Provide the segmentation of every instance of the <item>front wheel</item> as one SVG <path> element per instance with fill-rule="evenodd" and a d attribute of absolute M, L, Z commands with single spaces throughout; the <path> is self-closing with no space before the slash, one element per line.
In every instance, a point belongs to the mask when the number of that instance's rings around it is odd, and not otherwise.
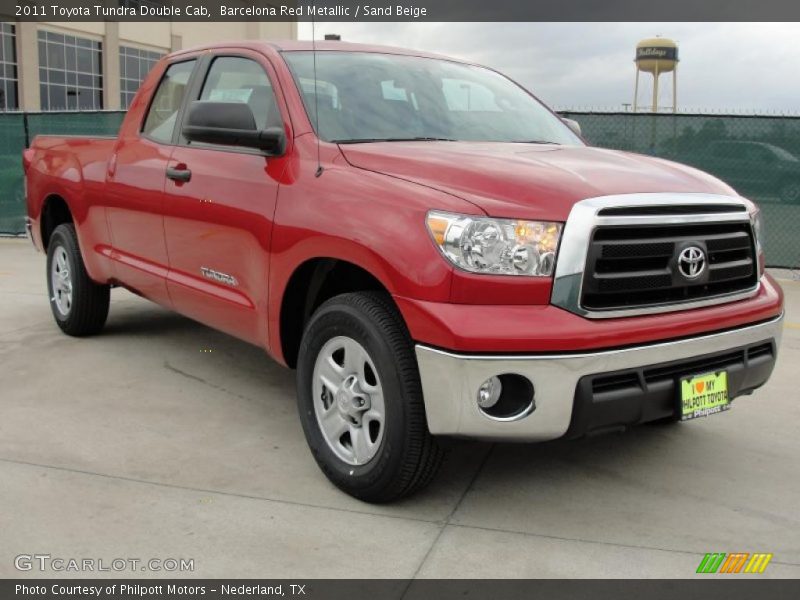
<path fill-rule="evenodd" d="M 338 296 L 324 303 L 313 315 L 304 333 L 298 360 L 297 379 L 299 412 L 308 444 L 320 468 L 335 485 L 352 496 L 368 502 L 388 502 L 411 494 L 428 484 L 442 461 L 442 452 L 427 429 L 421 386 L 412 344 L 404 323 L 387 297 L 376 293 L 351 293 Z"/>
<path fill-rule="evenodd" d="M 79 248 L 77 237 L 73 223 L 66 223 L 58 226 L 51 235 L 47 250 L 48 289 L 51 309 L 56 322 L 63 332 L 72 336 L 84 336 L 99 332 L 103 327 L 108 316 L 110 297 L 110 286 L 97 284 L 88 277 Z"/>

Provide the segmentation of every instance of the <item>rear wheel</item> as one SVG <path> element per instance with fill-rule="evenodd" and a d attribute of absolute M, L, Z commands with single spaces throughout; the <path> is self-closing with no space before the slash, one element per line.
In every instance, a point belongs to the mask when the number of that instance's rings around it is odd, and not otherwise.
<path fill-rule="evenodd" d="M 411 494 L 428 484 L 441 463 L 442 451 L 428 431 L 420 382 L 411 340 L 401 318 L 385 296 L 374 293 L 352 293 L 338 296 L 324 303 L 313 315 L 305 331 L 301 345 L 297 373 L 298 403 L 301 420 L 310 449 L 323 472 L 339 488 L 357 498 L 371 502 L 388 502 Z"/>
<path fill-rule="evenodd" d="M 48 288 L 51 309 L 56 322 L 63 332 L 73 336 L 84 336 L 99 332 L 104 325 L 108 315 L 110 296 L 110 287 L 106 285 L 98 285 L 89 278 L 79 250 L 77 236 L 73 224 L 68 223 L 57 226 L 50 238 L 47 258 Z"/>

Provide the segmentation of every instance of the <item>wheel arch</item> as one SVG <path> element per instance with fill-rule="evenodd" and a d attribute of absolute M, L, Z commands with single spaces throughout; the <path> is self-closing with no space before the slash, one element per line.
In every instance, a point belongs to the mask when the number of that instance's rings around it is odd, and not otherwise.
<path fill-rule="evenodd" d="M 348 260 L 331 257 L 314 257 L 306 260 L 293 271 L 282 294 L 279 315 L 279 329 L 280 349 L 283 360 L 289 368 L 295 368 L 302 335 L 306 324 L 316 308 L 328 299 L 343 293 L 363 291 L 376 291 L 385 293 L 394 306 L 388 286 L 366 268 Z"/>
<path fill-rule="evenodd" d="M 51 193 L 43 199 L 40 223 L 40 233 L 43 250 L 46 252 L 50 238 L 54 230 L 60 225 L 64 223 L 75 223 L 73 213 L 65 197 L 56 193 Z"/>

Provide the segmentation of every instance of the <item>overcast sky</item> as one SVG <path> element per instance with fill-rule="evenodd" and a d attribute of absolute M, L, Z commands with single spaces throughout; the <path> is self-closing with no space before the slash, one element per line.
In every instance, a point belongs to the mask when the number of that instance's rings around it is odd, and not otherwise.
<path fill-rule="evenodd" d="M 633 60 L 636 42 L 644 38 L 659 35 L 678 41 L 681 60 L 678 73 L 678 107 L 683 110 L 695 110 L 800 113 L 800 24 L 795 23 L 378 23 L 317 23 L 315 36 L 321 40 L 325 33 L 339 33 L 345 41 L 391 45 L 424 50 L 467 59 L 496 68 L 517 80 L 554 108 L 589 108 L 622 109 L 623 103 L 632 103 L 635 75 Z M 662 75 L 661 104 L 671 105 L 671 83 Z M 643 75 L 640 84 L 640 102 L 647 102 L 644 93 L 652 88 L 652 77 Z M 311 24 L 303 22 L 299 27 L 299 38 L 311 40 Z"/>

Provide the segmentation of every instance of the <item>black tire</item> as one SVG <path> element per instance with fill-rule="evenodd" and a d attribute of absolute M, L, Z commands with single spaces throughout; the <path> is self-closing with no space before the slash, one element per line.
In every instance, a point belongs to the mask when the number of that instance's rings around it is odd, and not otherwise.
<path fill-rule="evenodd" d="M 110 286 L 97 284 L 88 277 L 80 251 L 74 225 L 69 222 L 58 226 L 50 237 L 47 254 L 47 279 L 51 310 L 58 326 L 66 334 L 77 337 L 95 334 L 102 330 L 108 316 L 110 297 Z M 53 263 L 63 248 L 69 265 L 67 278 L 71 284 L 71 302 L 66 312 L 59 308 L 54 290 L 53 277 Z"/>
<path fill-rule="evenodd" d="M 363 501 L 377 503 L 390 502 L 412 494 L 424 487 L 433 479 L 443 459 L 443 451 L 428 431 L 418 369 L 411 339 L 402 319 L 388 298 L 382 294 L 369 292 L 344 294 L 330 299 L 318 308 L 306 327 L 299 352 L 297 372 L 297 391 L 299 413 L 308 444 L 319 466 L 332 483 L 347 493 Z M 386 414 L 382 439 L 375 455 L 364 465 L 351 465 L 337 456 L 323 436 L 315 411 L 313 393 L 313 374 L 317 357 L 327 342 L 338 336 L 346 336 L 356 341 L 365 349 L 373 363 L 382 386 Z"/>

